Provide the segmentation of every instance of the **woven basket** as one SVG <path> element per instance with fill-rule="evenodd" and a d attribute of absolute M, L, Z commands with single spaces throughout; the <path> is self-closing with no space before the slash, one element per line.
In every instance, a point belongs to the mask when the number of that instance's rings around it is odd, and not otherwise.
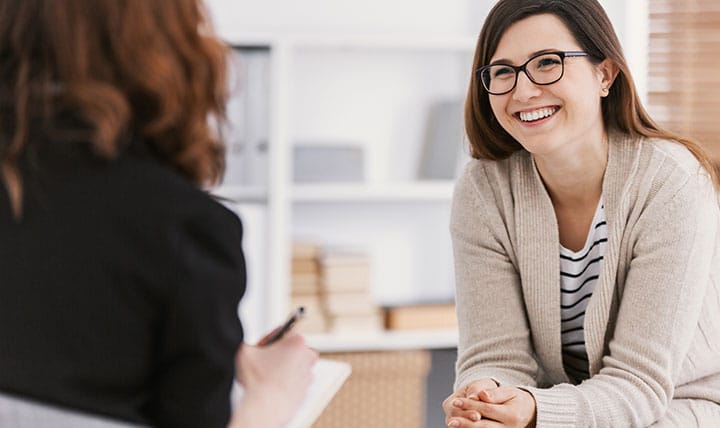
<path fill-rule="evenodd" d="M 347 362 L 352 365 L 352 373 L 339 392 L 333 399 L 312 428 L 382 428 L 387 427 L 420 428 L 424 426 L 425 409 L 426 379 L 431 359 L 429 351 L 393 351 L 384 352 L 329 353 L 321 355 L 323 358 L 334 359 Z"/>

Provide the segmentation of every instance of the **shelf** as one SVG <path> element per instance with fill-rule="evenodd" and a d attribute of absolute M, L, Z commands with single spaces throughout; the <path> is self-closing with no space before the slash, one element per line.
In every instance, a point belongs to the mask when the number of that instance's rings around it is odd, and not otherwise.
<path fill-rule="evenodd" d="M 458 343 L 458 331 L 454 330 L 389 331 L 374 333 L 351 333 L 340 335 L 325 334 L 321 335 L 306 335 L 307 344 L 319 352 L 342 352 L 375 351 L 407 350 L 418 349 L 441 349 L 456 348 Z"/>
<path fill-rule="evenodd" d="M 449 202 L 452 197 L 454 182 L 450 180 L 441 180 L 411 183 L 373 184 L 308 184 L 294 185 L 291 192 L 293 201 L 297 203 L 328 202 L 385 202 L 389 203 L 404 202 Z"/>
<path fill-rule="evenodd" d="M 213 189 L 211 193 L 221 198 L 227 199 L 237 203 L 258 203 L 262 204 L 267 202 L 267 189 L 262 186 L 225 185 Z"/>

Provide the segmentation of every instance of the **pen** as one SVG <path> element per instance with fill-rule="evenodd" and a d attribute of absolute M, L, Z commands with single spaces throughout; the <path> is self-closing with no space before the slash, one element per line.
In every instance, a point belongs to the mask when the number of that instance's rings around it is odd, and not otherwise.
<path fill-rule="evenodd" d="M 257 345 L 258 347 L 268 346 L 272 344 L 283 337 L 292 327 L 296 322 L 304 316 L 304 307 L 301 306 L 291 313 L 288 319 L 280 326 L 276 328 L 269 333 L 260 340 Z"/>

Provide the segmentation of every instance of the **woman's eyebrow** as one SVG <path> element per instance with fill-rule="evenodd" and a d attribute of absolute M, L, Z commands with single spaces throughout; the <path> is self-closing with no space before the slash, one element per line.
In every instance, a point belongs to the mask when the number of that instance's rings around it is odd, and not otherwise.
<path fill-rule="evenodd" d="M 537 55 L 550 52 L 557 52 L 562 50 L 549 48 L 550 49 L 543 49 L 532 53 L 526 58 L 530 58 Z M 511 60 L 503 58 L 492 61 L 489 65 L 493 65 L 500 64 L 506 65 L 513 64 Z"/>

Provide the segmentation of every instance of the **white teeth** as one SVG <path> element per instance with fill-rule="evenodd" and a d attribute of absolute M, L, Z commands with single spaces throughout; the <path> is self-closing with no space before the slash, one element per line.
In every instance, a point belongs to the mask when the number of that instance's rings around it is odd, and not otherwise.
<path fill-rule="evenodd" d="M 520 112 L 519 115 L 521 120 L 525 122 L 535 121 L 549 116 L 553 114 L 557 109 L 555 108 L 544 108 L 529 112 Z"/>

